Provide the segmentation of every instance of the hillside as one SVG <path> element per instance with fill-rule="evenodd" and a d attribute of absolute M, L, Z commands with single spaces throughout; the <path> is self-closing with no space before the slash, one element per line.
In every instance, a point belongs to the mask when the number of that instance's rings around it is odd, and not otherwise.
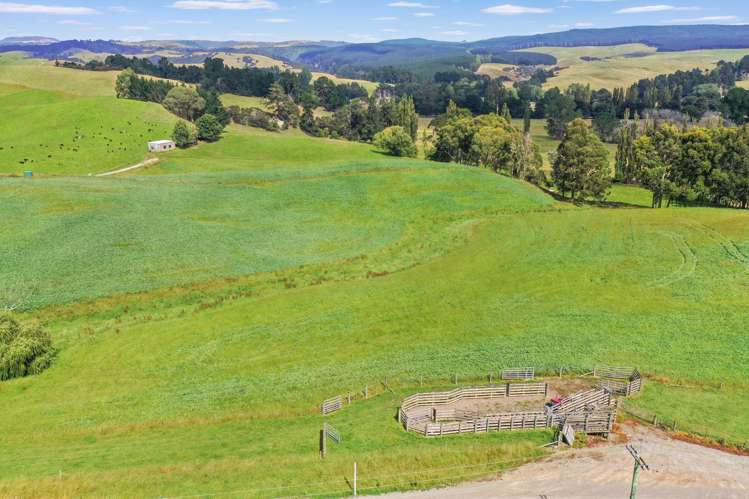
<path fill-rule="evenodd" d="M 593 89 L 603 88 L 612 89 L 618 87 L 626 87 L 645 78 L 653 78 L 658 75 L 672 73 L 680 70 L 687 71 L 695 68 L 714 69 L 719 61 L 736 61 L 749 54 L 749 48 L 657 52 L 653 47 L 641 44 L 629 44 L 606 47 L 595 46 L 570 48 L 564 47 L 534 47 L 528 51 L 553 55 L 557 60 L 557 66 L 561 68 L 556 76 L 548 79 L 544 86 L 546 88 L 558 87 L 564 89 L 573 83 L 590 84 Z"/>
<path fill-rule="evenodd" d="M 0 174 L 20 174 L 25 171 L 32 171 L 36 174 L 76 175 L 97 173 L 139 162 L 147 156 L 147 141 L 170 136 L 176 118 L 159 106 L 154 104 L 116 99 L 113 94 L 115 73 L 108 72 L 88 73 L 54 67 L 51 63 L 26 59 L 10 54 L 0 55 L 0 112 L 4 117 L 0 125 Z"/>
<path fill-rule="evenodd" d="M 749 304 L 749 212 L 711 208 L 641 209 L 643 190 L 617 186 L 618 208 L 560 203 L 530 184 L 473 167 L 385 157 L 363 144 L 311 138 L 296 132 L 275 134 L 232 125 L 222 141 L 164 155 L 160 165 L 122 177 L 89 178 L 74 158 L 67 164 L 64 177 L 0 178 L 0 282 L 0 306 L 19 304 L 18 318 L 49 329 L 60 354 L 43 374 L 0 383 L 2 442 L 0 496 L 148 496 L 216 495 L 265 497 L 349 494 L 353 461 L 359 463 L 359 492 L 369 493 L 437 486 L 488 475 L 545 455 L 550 432 L 507 432 L 428 440 L 403 431 L 393 416 L 402 398 L 419 390 L 446 389 L 457 374 L 460 384 L 481 383 L 502 367 L 520 365 L 585 370 L 596 363 L 637 365 L 648 377 L 645 392 L 630 401 L 633 407 L 678 421 L 679 429 L 741 446 L 749 439 L 746 311 Z M 115 98 L 104 94 L 103 75 L 2 58 L 0 70 L 8 133 L 15 127 L 33 136 L 46 119 L 69 134 L 86 115 L 76 116 L 67 105 L 114 124 L 128 117 Z M 324 420 L 318 405 L 331 395 L 361 392 L 366 385 L 369 397 Z M 318 456 L 318 435 L 325 420 L 344 435 L 324 462 Z M 120 128 L 123 141 L 139 143 L 136 125 Z M 39 146 L 19 135 L 27 151 Z M 33 109 L 36 129 L 27 124 Z"/>

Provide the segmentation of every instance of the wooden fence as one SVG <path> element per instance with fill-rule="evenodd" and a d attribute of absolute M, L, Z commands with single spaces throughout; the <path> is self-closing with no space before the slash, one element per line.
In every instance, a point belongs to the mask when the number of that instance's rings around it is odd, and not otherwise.
<path fill-rule="evenodd" d="M 565 415 L 580 412 L 598 406 L 609 406 L 611 403 L 611 392 L 606 389 L 594 389 L 580 392 L 564 399 L 558 404 L 551 408 L 551 412 L 558 415 Z"/>
<path fill-rule="evenodd" d="M 506 369 L 502 370 L 501 374 L 502 380 L 527 380 L 535 378 L 535 368 L 531 367 L 529 368 L 524 368 Z"/>
<path fill-rule="evenodd" d="M 322 414 L 325 415 L 335 412 L 339 410 L 343 407 L 343 396 L 337 396 L 330 399 L 323 401 L 321 408 Z"/>
<path fill-rule="evenodd" d="M 597 406 L 589 410 L 568 414 L 559 415 L 554 417 L 553 424 L 558 426 L 569 425 L 576 431 L 581 431 L 590 434 L 603 434 L 607 435 L 612 431 L 618 409 L 618 403 L 614 401 L 607 406 Z"/>
<path fill-rule="evenodd" d="M 602 379 L 598 383 L 599 388 L 605 388 L 617 395 L 628 397 L 641 391 L 643 383 L 643 379 L 637 368 L 627 367 L 621 367 L 601 366 L 594 369 L 594 376 Z"/>
<path fill-rule="evenodd" d="M 484 433 L 492 431 L 508 431 L 541 429 L 548 428 L 551 423 L 551 418 L 544 412 L 515 413 L 511 413 L 488 415 L 464 421 L 437 422 L 414 426 L 412 430 L 423 435 L 430 437 L 451 435 L 463 433 Z"/>
<path fill-rule="evenodd" d="M 412 409 L 423 407 L 430 407 L 454 404 L 463 400 L 482 399 L 488 399 L 510 397 L 533 396 L 545 397 L 548 392 L 548 385 L 544 383 L 509 383 L 498 385 L 491 385 L 483 387 L 476 387 L 458 388 L 445 392 L 419 393 L 404 399 L 399 410 L 399 416 L 402 422 L 409 418 Z"/>

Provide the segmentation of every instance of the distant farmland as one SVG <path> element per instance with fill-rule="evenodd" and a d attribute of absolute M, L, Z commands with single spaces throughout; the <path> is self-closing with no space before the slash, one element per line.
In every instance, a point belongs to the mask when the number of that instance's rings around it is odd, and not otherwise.
<path fill-rule="evenodd" d="M 558 87 L 565 88 L 574 83 L 590 84 L 594 88 L 605 88 L 612 89 L 616 87 L 628 86 L 644 78 L 649 78 L 679 70 L 689 70 L 694 68 L 711 69 L 721 60 L 732 61 L 738 60 L 749 53 L 749 49 L 732 49 L 700 50 L 676 52 L 656 52 L 654 48 L 639 44 L 606 47 L 576 47 L 572 48 L 550 47 L 535 47 L 527 51 L 545 53 L 555 56 L 558 60 L 558 66 L 563 68 L 557 76 L 546 81 L 545 88 Z M 582 60 L 583 56 L 591 60 Z"/>

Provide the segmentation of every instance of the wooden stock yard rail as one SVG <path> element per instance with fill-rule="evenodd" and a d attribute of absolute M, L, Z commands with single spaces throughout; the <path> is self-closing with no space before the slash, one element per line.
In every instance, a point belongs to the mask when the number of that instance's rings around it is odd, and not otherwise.
<path fill-rule="evenodd" d="M 544 383 L 509 383 L 482 387 L 459 388 L 446 392 L 421 393 L 410 396 L 404 400 L 398 412 L 398 418 L 407 431 L 414 431 L 426 436 L 437 436 L 464 433 L 546 428 L 550 423 L 551 417 L 545 412 L 486 414 L 478 414 L 474 411 L 469 411 L 446 407 L 464 400 L 489 400 L 508 397 L 512 398 L 532 396 L 543 398 L 548 394 L 548 385 Z"/>
<path fill-rule="evenodd" d="M 506 369 L 502 370 L 501 376 L 503 380 L 529 380 L 535 378 L 535 368 L 531 367 L 530 368 L 526 368 Z"/>
<path fill-rule="evenodd" d="M 506 397 L 534 397 L 545 398 L 548 394 L 548 385 L 544 383 L 509 383 L 482 387 L 460 388 L 445 392 L 423 393 L 412 395 L 404 400 L 398 412 L 398 418 L 407 431 L 412 431 L 428 437 L 495 431 L 529 430 L 549 428 L 561 428 L 567 425 L 576 431 L 581 431 L 590 434 L 602 434 L 607 436 L 612 431 L 619 404 L 612 397 L 612 391 L 607 388 L 598 388 L 577 393 L 564 399 L 560 403 L 535 412 L 497 413 L 483 413 L 477 410 L 468 410 L 450 406 L 464 400 L 489 400 Z"/>
<path fill-rule="evenodd" d="M 324 401 L 321 406 L 322 414 L 325 415 L 335 412 L 339 410 L 343 407 L 343 396 L 337 396 L 330 399 Z"/>
<path fill-rule="evenodd" d="M 602 379 L 598 383 L 599 387 L 608 389 L 614 394 L 628 397 L 641 391 L 643 382 L 642 376 L 636 368 L 628 367 L 621 367 L 599 366 L 594 371 L 594 376 Z"/>

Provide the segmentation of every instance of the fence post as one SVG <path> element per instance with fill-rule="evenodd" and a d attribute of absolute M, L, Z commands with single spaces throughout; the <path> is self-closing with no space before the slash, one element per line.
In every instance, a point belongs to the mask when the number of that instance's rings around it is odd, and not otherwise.
<path fill-rule="evenodd" d="M 326 431 L 327 423 L 323 423 L 323 428 L 320 432 L 320 450 L 321 458 L 324 459 L 326 455 Z"/>
<path fill-rule="evenodd" d="M 356 498 L 357 494 L 357 480 L 358 476 L 357 471 L 357 464 L 358 463 L 354 462 L 354 470 L 353 489 L 353 494 Z"/>
<path fill-rule="evenodd" d="M 560 366 L 559 369 L 559 378 L 563 377 L 562 376 L 563 367 Z"/>

